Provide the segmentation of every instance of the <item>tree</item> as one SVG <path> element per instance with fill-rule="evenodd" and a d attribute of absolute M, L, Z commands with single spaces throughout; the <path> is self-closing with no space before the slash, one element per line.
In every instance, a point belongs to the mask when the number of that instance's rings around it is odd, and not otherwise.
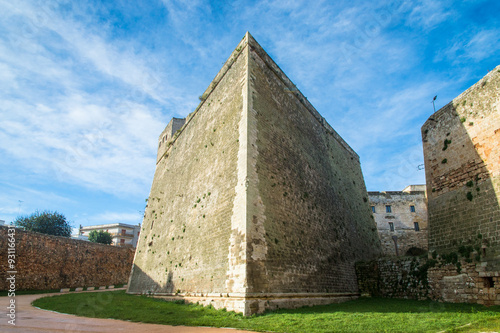
<path fill-rule="evenodd" d="M 29 216 L 20 216 L 14 221 L 14 225 L 15 225 L 29 231 L 37 232 L 51 235 L 69 237 L 71 236 L 72 227 L 64 215 L 57 212 L 45 211 L 41 212 L 37 211 Z"/>
<path fill-rule="evenodd" d="M 89 233 L 88 240 L 91 242 L 99 243 L 109 245 L 112 243 L 112 237 L 110 233 L 102 230 L 98 231 L 94 230 Z"/>

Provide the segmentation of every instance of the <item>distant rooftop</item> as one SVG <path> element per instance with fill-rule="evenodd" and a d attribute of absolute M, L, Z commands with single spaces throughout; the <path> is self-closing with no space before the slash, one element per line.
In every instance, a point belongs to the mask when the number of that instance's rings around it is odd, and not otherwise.
<path fill-rule="evenodd" d="M 426 189 L 426 185 L 409 185 L 402 190 L 404 192 L 422 191 L 425 191 Z"/>
<path fill-rule="evenodd" d="M 110 224 L 106 224 L 89 226 L 81 226 L 81 228 L 79 228 L 83 230 L 88 229 L 94 229 L 113 228 L 119 227 L 134 228 L 141 225 L 140 224 L 136 225 L 127 224 L 123 223 L 114 223 Z"/>
<path fill-rule="evenodd" d="M 402 191 L 368 191 L 369 196 L 370 195 L 387 194 L 395 194 L 393 195 L 404 193 L 421 192 L 425 192 L 426 190 L 426 185 L 416 184 L 418 185 L 409 185 L 405 187 Z"/>

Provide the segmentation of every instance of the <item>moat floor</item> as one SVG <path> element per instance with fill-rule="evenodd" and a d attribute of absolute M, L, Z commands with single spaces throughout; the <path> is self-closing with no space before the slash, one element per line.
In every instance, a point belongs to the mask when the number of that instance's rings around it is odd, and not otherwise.
<path fill-rule="evenodd" d="M 9 297 L 0 297 L 0 307 L 2 309 L 2 317 L 0 321 L 0 332 L 52 332 L 107 332 L 134 333 L 138 332 L 159 333 L 200 333 L 204 332 L 213 333 L 249 333 L 249 331 L 203 327 L 174 326 L 136 323 L 111 319 L 101 319 L 81 317 L 53 312 L 36 308 L 30 304 L 36 299 L 57 294 L 38 294 L 34 295 L 19 295 L 15 297 L 16 311 L 16 325 L 14 326 L 8 323 L 8 317 L 4 314 L 9 303 Z"/>

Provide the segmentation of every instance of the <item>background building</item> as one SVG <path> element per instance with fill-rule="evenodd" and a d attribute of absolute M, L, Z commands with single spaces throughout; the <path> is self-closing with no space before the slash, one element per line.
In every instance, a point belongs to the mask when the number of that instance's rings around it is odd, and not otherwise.
<path fill-rule="evenodd" d="M 140 229 L 141 225 L 133 225 L 121 223 L 116 223 L 112 224 L 107 224 L 91 226 L 86 226 L 84 227 L 80 226 L 78 236 L 73 238 L 84 239 L 88 239 L 90 232 L 94 230 L 98 231 L 102 230 L 110 233 L 113 241 L 111 245 L 120 246 L 129 246 L 136 247 L 138 239 L 140 233 Z"/>
<path fill-rule="evenodd" d="M 428 233 L 427 202 L 425 185 L 409 185 L 402 191 L 368 192 L 371 209 L 376 223 L 380 238 L 384 255 L 388 256 L 401 255 L 408 255 L 422 253 L 428 250 Z"/>

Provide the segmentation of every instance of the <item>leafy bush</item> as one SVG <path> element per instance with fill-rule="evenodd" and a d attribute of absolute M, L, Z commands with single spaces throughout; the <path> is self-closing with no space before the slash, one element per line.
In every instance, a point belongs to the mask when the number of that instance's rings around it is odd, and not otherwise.
<path fill-rule="evenodd" d="M 64 215 L 57 212 L 45 211 L 41 212 L 37 211 L 29 216 L 20 216 L 14 221 L 14 225 L 23 228 L 24 230 L 42 233 L 52 235 L 59 236 L 70 237 L 72 228 L 70 224 L 66 219 Z"/>
<path fill-rule="evenodd" d="M 112 237 L 110 233 L 102 230 L 98 231 L 94 230 L 89 233 L 88 240 L 91 242 L 99 243 L 109 245 L 112 243 Z"/>

